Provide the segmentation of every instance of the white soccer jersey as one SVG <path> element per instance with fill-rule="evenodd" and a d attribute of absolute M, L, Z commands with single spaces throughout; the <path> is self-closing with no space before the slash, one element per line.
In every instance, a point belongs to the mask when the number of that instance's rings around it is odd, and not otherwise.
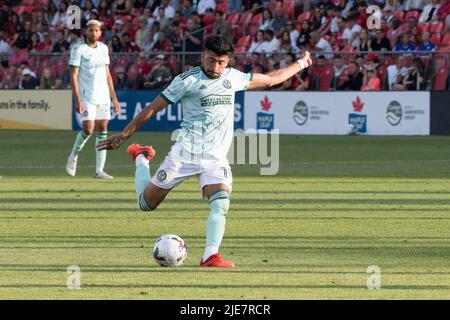
<path fill-rule="evenodd" d="M 80 42 L 71 49 L 69 63 L 70 66 L 79 67 L 78 80 L 79 88 L 79 92 L 81 100 L 86 101 L 92 104 L 110 104 L 110 97 L 106 74 L 106 68 L 109 68 L 110 61 L 108 47 L 99 41 L 94 49 L 84 42 Z"/>
<path fill-rule="evenodd" d="M 171 104 L 181 101 L 183 113 L 183 119 L 181 125 L 181 130 L 177 142 L 178 146 L 196 159 L 207 160 L 218 160 L 225 159 L 233 139 L 235 92 L 246 90 L 252 79 L 252 73 L 243 73 L 233 68 L 226 68 L 221 77 L 216 79 L 211 79 L 206 76 L 199 66 L 175 77 L 169 86 L 159 95 Z M 186 153 L 181 157 L 186 161 Z"/>

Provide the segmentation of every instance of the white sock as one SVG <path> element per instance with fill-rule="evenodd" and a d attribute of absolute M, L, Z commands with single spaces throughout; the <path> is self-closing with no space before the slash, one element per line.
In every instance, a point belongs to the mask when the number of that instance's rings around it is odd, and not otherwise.
<path fill-rule="evenodd" d="M 148 166 L 149 160 L 146 159 L 144 155 L 140 154 L 136 157 L 135 162 L 136 166 L 138 166 L 142 164 Z"/>
<path fill-rule="evenodd" d="M 78 156 L 79 155 L 75 155 L 71 152 L 70 156 L 69 154 L 69 159 L 72 161 L 77 160 Z"/>
<path fill-rule="evenodd" d="M 96 170 L 96 174 L 98 174 L 102 172 L 103 172 L 103 167 L 97 167 Z"/>
<path fill-rule="evenodd" d="M 217 253 L 218 253 L 219 246 L 214 246 L 214 245 L 212 246 L 207 246 L 205 249 L 205 251 L 202 260 L 204 262 L 211 256 Z"/>

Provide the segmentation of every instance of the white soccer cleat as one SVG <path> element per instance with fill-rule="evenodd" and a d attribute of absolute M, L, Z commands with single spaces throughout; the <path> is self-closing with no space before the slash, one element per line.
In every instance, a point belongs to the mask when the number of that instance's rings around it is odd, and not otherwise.
<path fill-rule="evenodd" d="M 95 178 L 102 179 L 114 179 L 114 177 L 108 174 L 103 171 L 101 172 L 97 172 Z"/>
<path fill-rule="evenodd" d="M 70 156 L 67 160 L 66 168 L 66 172 L 71 176 L 75 176 L 76 174 L 77 163 L 77 159 L 71 159 Z"/>

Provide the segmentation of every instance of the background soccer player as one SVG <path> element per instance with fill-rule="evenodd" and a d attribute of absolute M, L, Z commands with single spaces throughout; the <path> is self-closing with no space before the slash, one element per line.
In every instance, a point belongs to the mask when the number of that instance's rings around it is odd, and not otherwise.
<path fill-rule="evenodd" d="M 75 107 L 77 112 L 81 115 L 83 124 L 83 131 L 78 133 L 70 155 L 67 161 L 66 170 L 69 175 L 75 176 L 76 172 L 78 155 L 87 141 L 95 130 L 96 134 L 96 144 L 107 138 L 107 128 L 111 113 L 111 102 L 110 97 L 112 97 L 114 112 L 118 114 L 120 107 L 115 92 L 111 75 L 109 69 L 109 56 L 108 47 L 98 40 L 101 35 L 101 23 L 96 20 L 91 20 L 87 22 L 86 42 L 82 42 L 74 46 L 70 54 L 69 64 L 71 68 L 71 79 L 72 87 L 75 99 Z M 106 150 L 100 150 L 96 149 L 96 178 L 113 179 L 113 177 L 104 172 L 104 167 L 106 159 Z"/>
<path fill-rule="evenodd" d="M 304 57 L 286 67 L 264 74 L 246 74 L 228 66 L 233 50 L 232 44 L 226 37 L 210 36 L 205 43 L 205 51 L 202 57 L 202 66 L 197 67 L 175 77 L 169 86 L 150 104 L 120 133 L 96 145 L 101 150 L 117 148 L 156 113 L 169 105 L 181 101 L 183 109 L 183 119 L 177 141 L 152 178 L 149 172 L 149 160 L 155 155 L 152 147 L 142 147 L 136 144 L 129 145 L 128 150 L 136 164 L 135 183 L 139 206 L 144 211 L 153 211 L 173 188 L 191 176 L 197 175 L 204 198 L 208 199 L 211 208 L 206 227 L 206 248 L 199 266 L 212 267 L 235 267 L 233 262 L 223 260 L 218 251 L 225 231 L 225 217 L 229 208 L 232 185 L 231 170 L 226 157 L 233 138 L 234 112 L 234 96 L 236 91 L 259 88 L 266 88 L 282 83 L 312 63 L 309 52 L 305 52 Z"/>

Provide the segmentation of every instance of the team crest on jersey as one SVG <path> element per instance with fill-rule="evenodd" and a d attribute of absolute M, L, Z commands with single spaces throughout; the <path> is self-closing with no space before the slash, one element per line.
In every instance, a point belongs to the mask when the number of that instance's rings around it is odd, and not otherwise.
<path fill-rule="evenodd" d="M 165 170 L 161 170 L 157 173 L 157 177 L 158 181 L 162 182 L 163 181 L 167 178 L 167 174 Z"/>
<path fill-rule="evenodd" d="M 232 87 L 231 83 L 228 79 L 224 79 L 226 80 L 223 80 L 223 85 L 226 89 L 230 89 Z"/>
<path fill-rule="evenodd" d="M 83 113 L 83 117 L 87 117 L 88 116 L 88 112 L 86 109 Z"/>

